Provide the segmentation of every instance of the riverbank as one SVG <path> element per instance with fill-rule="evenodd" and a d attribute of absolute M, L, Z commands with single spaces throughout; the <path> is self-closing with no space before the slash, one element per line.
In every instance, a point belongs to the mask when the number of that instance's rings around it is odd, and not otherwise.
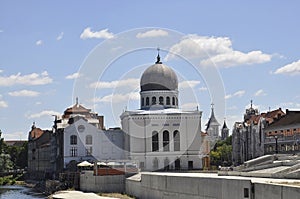
<path fill-rule="evenodd" d="M 80 198 L 99 199 L 135 199 L 130 197 L 129 196 L 117 193 L 102 193 L 98 194 L 92 193 L 87 193 L 79 191 L 75 191 L 69 190 L 71 191 L 60 191 L 55 193 L 48 197 L 50 199 L 71 199 Z"/>

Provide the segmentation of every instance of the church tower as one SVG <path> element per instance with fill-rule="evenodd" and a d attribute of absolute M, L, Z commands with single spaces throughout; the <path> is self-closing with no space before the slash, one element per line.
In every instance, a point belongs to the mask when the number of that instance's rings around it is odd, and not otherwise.
<path fill-rule="evenodd" d="M 206 131 L 209 136 L 215 137 L 219 137 L 219 127 L 220 125 L 215 117 L 214 110 L 214 104 L 211 104 L 211 115 L 207 124 L 205 125 L 207 126 Z"/>
<path fill-rule="evenodd" d="M 224 140 L 228 138 L 229 134 L 229 127 L 228 129 L 225 119 L 224 122 L 223 126 L 221 130 L 221 140 Z"/>

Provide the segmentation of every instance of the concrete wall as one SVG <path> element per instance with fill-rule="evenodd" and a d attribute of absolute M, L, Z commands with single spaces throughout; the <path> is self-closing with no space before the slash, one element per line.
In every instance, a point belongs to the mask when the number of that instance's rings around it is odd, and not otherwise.
<path fill-rule="evenodd" d="M 300 188 L 295 186 L 275 185 L 275 184 L 251 182 L 251 178 L 247 179 L 238 178 L 220 177 L 216 176 L 212 177 L 202 176 L 186 176 L 180 175 L 176 176 L 176 174 L 172 175 L 154 174 L 147 173 L 145 174 L 141 174 L 141 177 L 135 176 L 126 179 L 126 193 L 135 197 L 144 199 L 177 198 L 207 199 L 243 199 L 247 198 L 252 199 L 282 199 L 299 198 L 300 194 Z M 247 191 L 248 196 L 244 195 Z"/>
<path fill-rule="evenodd" d="M 244 189 L 246 188 L 249 192 L 249 198 L 251 198 L 251 180 L 234 180 L 222 178 L 193 177 L 175 176 L 152 175 L 150 174 L 142 174 L 140 183 L 138 180 L 130 178 L 126 180 L 126 193 L 133 196 L 140 198 L 146 199 L 161 198 L 184 198 L 207 199 L 241 199 L 245 198 L 244 195 Z"/>
<path fill-rule="evenodd" d="M 123 175 L 119 175 L 99 176 L 95 176 L 93 175 L 93 171 L 85 171 L 80 174 L 80 190 L 85 191 L 87 191 L 99 193 L 111 192 L 124 193 L 125 191 L 125 176 Z"/>

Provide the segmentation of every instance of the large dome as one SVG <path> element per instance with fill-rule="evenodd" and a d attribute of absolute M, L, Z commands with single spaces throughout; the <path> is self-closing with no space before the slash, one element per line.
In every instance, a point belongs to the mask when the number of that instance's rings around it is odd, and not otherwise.
<path fill-rule="evenodd" d="M 160 90 L 178 90 L 178 81 L 176 73 L 169 67 L 165 65 L 158 61 L 156 63 L 145 70 L 141 78 L 140 87 L 141 85 L 141 91 Z"/>

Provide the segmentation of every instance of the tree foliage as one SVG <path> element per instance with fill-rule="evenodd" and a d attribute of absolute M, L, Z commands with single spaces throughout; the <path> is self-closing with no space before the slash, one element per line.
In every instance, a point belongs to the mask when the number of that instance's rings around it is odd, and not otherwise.
<path fill-rule="evenodd" d="M 230 135 L 226 140 L 218 140 L 214 147 L 212 151 L 211 149 L 210 155 L 211 161 L 211 165 L 218 166 L 231 166 L 232 164 L 232 140 Z"/>

